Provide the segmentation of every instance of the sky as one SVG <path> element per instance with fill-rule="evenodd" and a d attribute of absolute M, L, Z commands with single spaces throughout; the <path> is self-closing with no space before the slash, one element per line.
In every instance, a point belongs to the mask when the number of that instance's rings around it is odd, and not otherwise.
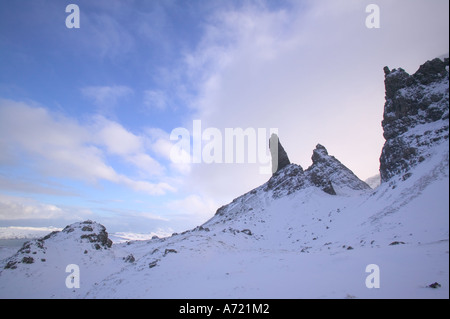
<path fill-rule="evenodd" d="M 311 163 L 312 150 L 319 143 L 363 180 L 378 173 L 381 150 L 384 143 L 381 124 L 384 101 L 384 65 L 414 73 L 425 61 L 449 53 L 449 2 L 445 0 L 260 0 L 250 1 L 217 0 L 187 1 L 91 0 L 87 1 L 28 0 L 14 1 L 0 0 L 0 227 L 61 227 L 80 220 L 90 219 L 102 223 L 111 232 L 126 232 L 168 234 L 190 229 L 207 221 L 221 205 L 267 181 L 271 176 L 262 168 L 267 166 L 267 143 L 271 132 L 277 132 L 290 160 L 306 169 Z M 373 11 L 365 12 L 370 3 L 379 7 L 379 28 L 368 28 L 366 21 Z M 242 145 L 227 134 L 240 129 L 254 137 Z M 79 28 L 68 28 L 75 12 L 65 9 L 71 3 L 79 7 Z"/>

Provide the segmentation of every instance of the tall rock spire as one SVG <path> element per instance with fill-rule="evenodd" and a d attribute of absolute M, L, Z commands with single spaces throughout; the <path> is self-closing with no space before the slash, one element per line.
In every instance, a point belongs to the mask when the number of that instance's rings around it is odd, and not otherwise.
<path fill-rule="evenodd" d="M 290 161 L 287 154 L 284 149 L 280 142 L 278 137 L 276 134 L 272 134 L 269 140 L 269 148 L 271 153 L 272 163 L 272 174 L 274 174 L 290 164 Z"/>

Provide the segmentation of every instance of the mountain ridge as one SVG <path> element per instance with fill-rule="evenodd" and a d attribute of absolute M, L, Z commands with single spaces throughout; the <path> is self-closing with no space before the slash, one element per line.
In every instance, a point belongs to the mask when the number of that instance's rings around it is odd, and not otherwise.
<path fill-rule="evenodd" d="M 80 222 L 27 243 L 13 256 L 0 261 L 0 298 L 44 297 L 79 298 L 355 298 L 448 298 L 449 203 L 448 92 L 448 58 L 444 68 L 437 62 L 427 62 L 412 77 L 403 71 L 385 68 L 386 100 L 383 124 L 386 141 L 380 160 L 381 185 L 373 190 L 320 144 L 313 150 L 312 165 L 305 170 L 299 165 L 291 163 L 277 136 L 273 136 L 279 153 L 270 150 L 278 165 L 266 183 L 240 196 L 218 209 L 213 217 L 200 226 L 169 237 L 112 245 L 104 226 L 92 221 Z M 67 288 L 64 281 L 68 275 L 65 271 L 67 264 L 78 264 L 82 273 L 80 289 Z M 368 289 L 365 284 L 368 264 L 377 264 L 381 270 L 381 289 Z M 435 289 L 429 286 L 436 281 L 442 287 Z"/>

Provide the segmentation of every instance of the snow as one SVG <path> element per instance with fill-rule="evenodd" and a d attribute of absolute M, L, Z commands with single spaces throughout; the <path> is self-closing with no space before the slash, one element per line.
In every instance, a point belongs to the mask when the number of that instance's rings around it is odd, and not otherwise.
<path fill-rule="evenodd" d="M 49 233 L 49 232 L 62 230 L 61 228 L 51 227 L 28 227 L 12 226 L 7 227 L 0 227 L 0 240 L 9 239 L 29 239 L 38 238 L 43 236 Z"/>
<path fill-rule="evenodd" d="M 264 185 L 238 198 L 202 226 L 170 237 L 113 244 L 110 248 L 95 249 L 92 242 L 80 239 L 81 224 L 71 233 L 59 232 L 45 240 L 42 249 L 32 248 L 29 254 L 35 260 L 33 264 L 18 263 L 16 269 L 3 269 L 11 258 L 21 259 L 23 252 L 0 261 L 0 298 L 278 298 L 449 298 L 449 250 L 448 143 L 441 143 L 431 156 L 411 170 L 412 176 L 404 181 L 400 179 L 383 184 L 373 191 L 334 197 L 311 185 L 292 193 L 281 190 L 268 190 Z M 367 289 L 365 282 L 368 275 L 365 267 L 374 263 L 380 267 L 380 288 Z M 65 272 L 67 264 L 77 264 L 80 268 L 80 288 L 67 288 L 64 281 L 70 274 Z M 426 287 L 435 282 L 442 284 L 439 289 Z M 125 261 L 131 254 L 135 262 Z"/>
<path fill-rule="evenodd" d="M 165 237 L 169 237 L 173 232 L 170 233 L 162 230 L 161 230 L 157 232 L 145 233 L 121 232 L 117 232 L 110 235 L 109 238 L 115 243 L 125 243 L 129 241 L 142 241 L 149 240 L 156 236 L 161 238 Z"/>
<path fill-rule="evenodd" d="M 377 173 L 377 174 L 366 179 L 365 182 L 368 185 L 373 189 L 377 188 L 381 183 L 381 177 L 379 173 Z"/>

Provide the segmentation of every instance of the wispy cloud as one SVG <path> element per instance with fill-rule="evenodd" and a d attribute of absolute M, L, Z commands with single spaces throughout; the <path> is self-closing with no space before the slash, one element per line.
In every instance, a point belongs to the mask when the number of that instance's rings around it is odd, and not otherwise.
<path fill-rule="evenodd" d="M 0 194 L 0 220 L 34 220 L 45 219 L 50 220 L 61 219 L 72 220 L 81 219 L 92 214 L 93 213 L 86 209 L 77 209 L 73 208 L 69 209 L 50 204 L 44 203 L 34 199 L 25 197 Z"/>
<path fill-rule="evenodd" d="M 74 179 L 95 183 L 100 180 L 104 180 L 122 185 L 136 191 L 142 192 L 152 195 L 161 195 L 176 190 L 166 182 L 160 181 L 155 183 L 145 180 L 138 180 L 117 171 L 107 160 L 109 154 L 117 155 L 136 168 L 141 171 L 145 171 L 145 176 L 162 174 L 164 167 L 146 153 L 141 138 L 129 132 L 119 124 L 102 118 L 97 117 L 91 124 L 82 125 L 71 119 L 51 113 L 44 108 L 31 106 L 25 103 L 6 100 L 0 100 L 0 146 L 9 153 L 5 155 L 11 161 L 24 166 L 43 176 Z"/>
<path fill-rule="evenodd" d="M 186 219 L 193 219 L 197 221 L 197 223 L 206 221 L 206 219 L 212 216 L 218 207 L 217 203 L 212 199 L 207 197 L 203 197 L 199 195 L 190 195 L 182 199 L 176 200 L 167 203 L 166 206 L 169 209 L 174 211 L 177 218 Z"/>
<path fill-rule="evenodd" d="M 111 5 L 112 1 L 107 3 L 103 3 L 103 7 L 95 8 L 98 9 L 94 11 L 86 10 L 83 12 L 82 27 L 86 31 L 83 36 L 78 38 L 77 45 L 82 47 L 84 53 L 89 53 L 101 59 L 107 58 L 111 60 L 115 60 L 132 51 L 135 46 L 135 38 L 129 29 L 125 28 L 117 18 L 121 12 L 126 10 L 126 4 L 120 4 L 117 1 L 115 5 Z M 110 9 L 110 12 L 105 12 L 104 8 Z"/>
<path fill-rule="evenodd" d="M 23 176 L 19 179 L 15 176 L 11 174 L 8 175 L 0 173 L 0 190 L 6 190 L 4 191 L 34 194 L 40 194 L 56 196 L 78 196 L 77 192 L 66 186 L 60 183 L 49 181 L 45 181 L 37 179 L 30 178 L 29 176 Z"/>
<path fill-rule="evenodd" d="M 146 152 L 147 146 L 145 142 L 145 135 L 136 135 L 127 130 L 120 124 L 100 116 L 95 116 L 95 123 L 93 126 L 94 138 L 97 143 L 104 146 L 108 154 L 120 156 L 125 161 L 136 167 L 144 177 L 160 176 L 165 172 L 165 167 L 162 165 Z"/>
<path fill-rule="evenodd" d="M 144 91 L 144 104 L 148 109 L 165 110 L 167 107 L 167 98 L 164 92 L 163 91 L 155 90 L 148 90 Z"/>
<path fill-rule="evenodd" d="M 127 86 L 119 85 L 112 86 L 93 86 L 83 87 L 81 90 L 82 95 L 92 101 L 96 107 L 104 113 L 107 113 L 114 109 L 119 103 L 119 102 L 127 97 L 131 96 L 134 92 L 134 90 Z"/>

